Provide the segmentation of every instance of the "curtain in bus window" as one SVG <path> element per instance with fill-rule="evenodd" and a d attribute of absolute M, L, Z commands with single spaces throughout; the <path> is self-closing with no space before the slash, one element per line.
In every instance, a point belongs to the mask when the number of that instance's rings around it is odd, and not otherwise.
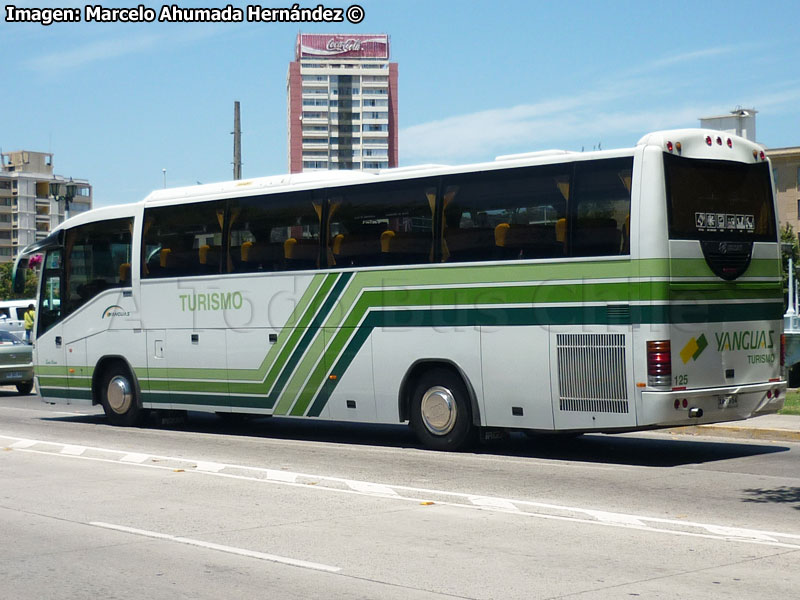
<path fill-rule="evenodd" d="M 222 224 L 220 216 L 224 214 L 225 205 L 223 200 L 152 208 L 145 210 L 145 227 L 143 231 L 143 259 L 142 278 L 154 278 L 218 274 L 224 252 Z"/>
<path fill-rule="evenodd" d="M 314 269 L 318 267 L 320 218 L 308 191 L 250 197 L 231 200 L 231 215 L 229 225 L 230 263 L 232 272 L 246 272 Z"/>
<path fill-rule="evenodd" d="M 97 222 L 69 229 L 66 234 L 65 250 L 66 254 L 65 283 L 65 294 L 62 311 L 64 316 L 68 315 L 97 295 L 107 289 L 130 285 L 129 269 L 123 268 L 131 263 L 132 217 Z"/>
<path fill-rule="evenodd" d="M 595 256 L 629 254 L 630 224 L 632 157 L 617 158 L 576 163 L 576 170 L 570 220 L 571 224 L 571 256 Z"/>
<path fill-rule="evenodd" d="M 433 259 L 433 215 L 429 198 L 435 198 L 436 182 L 431 179 L 421 179 L 339 188 L 328 190 L 328 232 L 329 266 L 348 267 L 428 263 Z"/>
<path fill-rule="evenodd" d="M 565 256 L 564 238 L 558 238 L 558 223 L 565 221 L 567 201 L 563 191 L 569 189 L 571 165 L 548 165 L 540 167 L 528 167 L 450 176 L 444 179 L 443 192 L 444 223 L 442 260 L 452 262 L 532 259 Z"/>

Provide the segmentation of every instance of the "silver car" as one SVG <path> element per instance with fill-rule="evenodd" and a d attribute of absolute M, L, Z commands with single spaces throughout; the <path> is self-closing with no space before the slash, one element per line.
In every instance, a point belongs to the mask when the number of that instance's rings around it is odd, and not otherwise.
<path fill-rule="evenodd" d="M 29 394 L 33 388 L 33 382 L 34 372 L 32 360 L 32 345 L 26 343 L 8 331 L 0 330 L 0 385 L 15 385 L 19 393 L 23 395 Z"/>

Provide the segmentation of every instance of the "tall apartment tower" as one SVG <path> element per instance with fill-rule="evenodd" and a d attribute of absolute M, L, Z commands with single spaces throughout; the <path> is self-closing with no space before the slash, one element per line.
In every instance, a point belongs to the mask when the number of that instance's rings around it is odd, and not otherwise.
<path fill-rule="evenodd" d="M 92 208 L 92 188 L 87 180 L 53 174 L 53 154 L 27 151 L 2 153 L 2 168 L 0 172 L 0 263 L 13 261 L 19 251 L 35 241 L 44 239 L 50 231 L 64 221 L 66 208 L 69 203 L 68 217 Z"/>
<path fill-rule="evenodd" d="M 346 169 L 372 171 L 398 166 L 398 65 L 389 61 L 389 36 L 385 34 L 301 34 L 297 36 L 295 58 L 290 64 L 287 78 L 289 171 L 293 173 L 309 171 Z"/>

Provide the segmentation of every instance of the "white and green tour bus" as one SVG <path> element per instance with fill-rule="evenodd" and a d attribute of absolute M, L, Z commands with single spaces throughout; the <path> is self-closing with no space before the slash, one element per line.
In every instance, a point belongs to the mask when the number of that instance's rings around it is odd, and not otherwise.
<path fill-rule="evenodd" d="M 16 266 L 18 277 L 32 254 L 43 254 L 35 340 L 36 387 L 46 402 L 101 404 L 112 424 L 134 425 L 150 410 L 183 410 L 255 414 L 370 423 L 409 423 L 423 444 L 436 449 L 462 449 L 482 431 L 619 432 L 743 419 L 780 410 L 786 397 L 781 368 L 783 303 L 777 221 L 769 164 L 760 147 L 744 139 L 710 130 L 676 130 L 648 134 L 632 149 L 580 153 L 552 151 L 502 157 L 493 162 L 459 167 L 432 166 L 392 169 L 376 174 L 344 172 L 297 174 L 156 191 L 139 203 L 97 209 L 73 218 L 22 252 Z"/>

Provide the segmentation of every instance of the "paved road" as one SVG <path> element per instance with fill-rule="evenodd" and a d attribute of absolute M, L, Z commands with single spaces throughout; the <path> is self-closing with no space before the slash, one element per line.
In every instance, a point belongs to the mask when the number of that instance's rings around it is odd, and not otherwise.
<path fill-rule="evenodd" d="M 237 597 L 304 598 L 613 598 L 617 597 L 710 598 L 794 597 L 800 583 L 800 443 L 730 440 L 651 433 L 619 436 L 589 435 L 567 443 L 516 436 L 460 455 L 421 450 L 404 427 L 371 427 L 263 419 L 243 424 L 227 424 L 214 417 L 194 415 L 188 420 L 139 430 L 109 427 L 99 411 L 43 405 L 37 398 L 0 393 L 0 453 L 0 521 L 2 598 L 202 598 Z"/>

